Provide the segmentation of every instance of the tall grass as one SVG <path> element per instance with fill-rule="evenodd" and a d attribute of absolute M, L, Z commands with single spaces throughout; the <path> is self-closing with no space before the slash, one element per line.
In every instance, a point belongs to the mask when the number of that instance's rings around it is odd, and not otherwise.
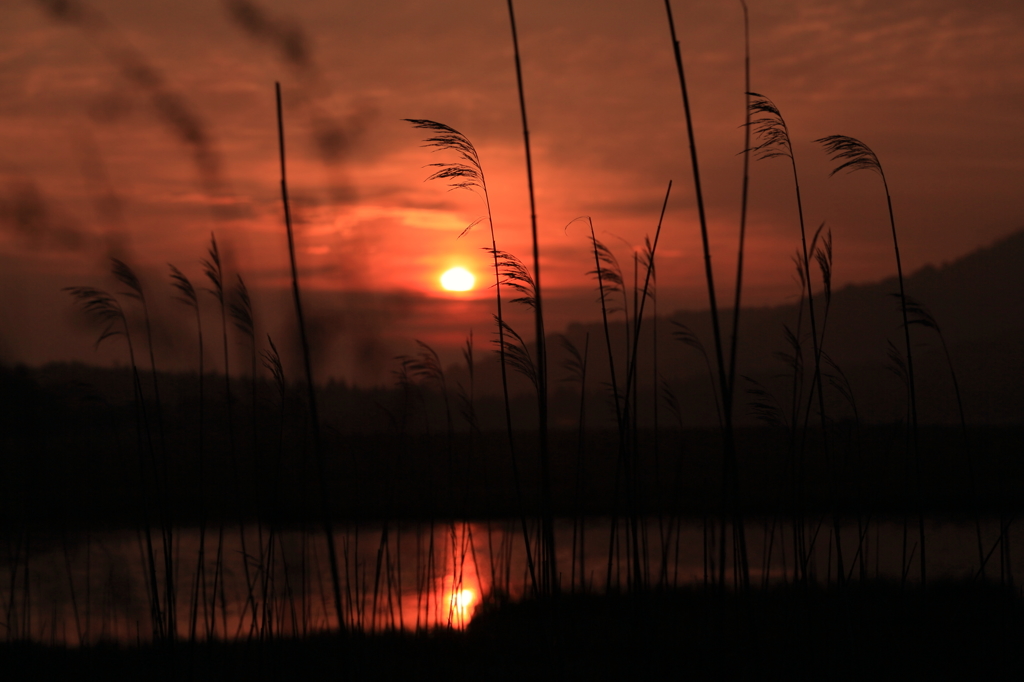
<path fill-rule="evenodd" d="M 143 493 L 140 498 L 141 532 L 145 539 L 145 569 L 151 624 L 155 636 L 162 639 L 165 635 L 165 621 L 163 608 L 161 607 L 156 555 L 152 535 L 150 500 L 153 492 L 146 469 L 155 470 L 155 465 L 151 434 L 128 320 L 120 303 L 116 298 L 105 291 L 89 287 L 76 286 L 63 289 L 81 305 L 87 314 L 104 327 L 96 342 L 97 347 L 107 338 L 123 336 L 127 347 L 133 387 L 139 470 L 139 484 Z M 12 572 L 12 604 L 15 592 L 13 588 L 14 574 Z M 27 577 L 27 562 L 26 558 L 26 581 Z"/>
<path fill-rule="evenodd" d="M 826 235 L 826 242 L 820 251 L 816 246 L 824 225 L 820 226 L 808 243 L 803 204 L 795 157 L 787 124 L 778 107 L 766 96 L 756 93 L 750 93 L 753 98 L 750 105 L 750 112 L 761 116 L 750 121 L 759 139 L 759 144 L 751 149 L 760 159 L 787 158 L 792 172 L 801 238 L 801 249 L 798 255 L 798 269 L 806 297 L 811 333 L 813 360 L 813 373 L 811 391 L 807 409 L 809 413 L 812 398 L 817 397 L 818 412 L 823 453 L 831 463 L 831 459 L 821 367 L 821 357 L 824 338 L 825 321 L 818 322 L 814 298 L 811 271 L 812 258 L 818 261 L 821 271 L 826 300 L 825 318 L 831 298 L 831 237 Z M 845 574 L 838 516 L 833 513 L 833 530 L 836 539 L 837 571 L 841 583 Z M 804 448 L 803 440 L 807 432 L 806 427 L 802 432 L 800 451 Z M 829 463 L 833 470 L 834 481 L 834 465 Z"/>
<path fill-rule="evenodd" d="M 307 391 L 308 407 L 313 429 L 314 447 L 320 485 L 322 515 L 332 583 L 334 605 L 339 629 L 345 629 L 345 611 L 342 605 L 341 583 L 334 537 L 332 514 L 329 507 L 326 474 L 325 457 L 322 447 L 319 415 L 311 364 L 310 351 L 300 293 L 287 183 L 284 127 L 280 84 L 275 82 L 276 107 L 280 165 L 280 188 L 288 245 L 293 297 L 296 313 L 301 344 Z"/>
<path fill-rule="evenodd" d="M 735 418 L 750 157 L 790 159 L 802 238 L 795 260 L 800 289 L 796 326 L 785 328 L 783 360 L 792 394 L 780 401 L 766 385 L 746 376 L 751 413 L 788 439 L 794 503 L 792 546 L 787 550 L 778 515 L 764 523 L 763 586 L 767 588 L 776 550 L 785 565 L 792 551 L 794 581 L 807 584 L 816 578 L 812 561 L 828 542 L 827 583 L 831 583 L 833 542 L 837 585 L 851 580 L 857 566 L 865 579 L 869 519 L 857 518 L 857 552 L 846 566 L 837 504 L 840 474 L 830 439 L 841 431 L 825 412 L 825 385 L 847 400 L 854 417 L 854 451 L 860 447 L 861 417 L 849 378 L 823 349 L 832 301 L 832 235 L 823 225 L 808 239 L 795 159 L 786 122 L 772 100 L 750 91 L 749 20 L 743 2 L 747 106 L 736 281 L 728 346 L 721 328 L 696 139 L 683 63 L 669 0 L 665 2 L 684 110 L 714 343 L 714 359 L 694 332 L 678 324 L 672 337 L 702 354 L 723 440 L 719 530 L 703 523 L 704 586 L 726 590 L 730 547 L 735 588 L 750 590 L 750 571 Z M 298 578 L 285 550 L 279 519 L 286 440 L 292 434 L 299 448 L 312 435 L 334 618 L 341 631 L 403 627 L 402 602 L 401 523 L 386 515 L 371 566 L 360 554 L 360 526 L 336 532 L 327 462 L 331 447 L 320 412 L 300 288 L 288 188 L 281 90 L 276 87 L 281 199 L 288 242 L 292 294 L 302 355 L 307 424 L 287 434 L 289 391 L 280 354 L 268 335 L 269 350 L 258 350 L 253 302 L 241 276 L 231 293 L 216 240 L 212 235 L 203 271 L 220 308 L 224 371 L 224 420 L 235 501 L 242 507 L 247 477 L 255 485 L 258 549 L 250 553 L 241 511 L 238 536 L 246 593 L 234 638 L 263 638 L 284 631 L 285 610 L 290 610 L 292 635 L 305 635 L 330 624 L 327 588 L 319 584 L 324 619 L 315 620 L 314 586 L 322 579 L 316 546 L 303 537 Z M 523 592 L 552 597 L 563 587 L 556 548 L 552 462 L 555 455 L 549 421 L 549 379 L 531 143 L 513 2 L 508 0 L 530 204 L 532 264 L 498 248 L 485 175 L 476 149 L 463 133 L 427 119 L 405 119 L 430 135 L 424 145 L 457 157 L 437 164 L 428 180 L 445 180 L 453 188 L 479 191 L 486 205 L 496 297 L 496 331 L 506 432 L 527 568 Z M 680 449 L 667 527 L 658 506 L 657 586 L 678 585 L 683 520 L 679 495 L 684 447 L 684 407 L 658 369 L 658 314 L 655 306 L 656 256 L 672 187 L 669 181 L 654 235 L 633 258 L 632 293 L 614 253 L 597 238 L 592 219 L 587 222 L 599 297 L 617 444 L 605 590 L 623 585 L 638 593 L 654 586 L 647 532 L 650 493 L 642 473 L 653 454 L 655 476 L 660 476 L 659 407 L 665 403 L 675 417 Z M 476 563 L 472 525 L 455 521 L 449 512 L 465 508 L 456 497 L 456 453 L 460 439 L 450 392 L 455 391 L 468 432 L 470 457 L 476 458 L 483 435 L 476 408 L 476 369 L 471 335 L 462 351 L 470 384 L 452 388 L 439 352 L 419 341 L 416 356 L 402 357 L 397 379 L 403 405 L 391 415 L 402 451 L 438 434 L 429 401 L 440 398 L 444 412 L 445 465 L 431 467 L 423 486 L 439 490 L 439 471 L 447 474 L 446 520 L 431 505 L 427 538 L 417 529 L 415 626 L 458 625 L 460 592 Z M 111 273 L 140 306 L 147 337 L 153 404 L 148 403 L 137 366 L 130 323 L 118 297 L 98 289 L 75 287 L 67 290 L 103 328 L 98 340 L 124 335 L 131 365 L 139 464 L 141 550 L 153 638 L 171 640 L 177 637 L 176 535 L 171 498 L 171 451 L 166 438 L 150 314 L 141 281 L 125 263 L 114 259 Z M 189 599 L 188 638 L 195 642 L 201 616 L 207 639 L 214 639 L 219 598 L 223 635 L 229 638 L 226 578 L 230 563 L 222 518 L 211 595 L 207 587 L 207 439 L 204 341 L 199 298 L 189 278 L 171 265 L 171 284 L 195 316 L 198 353 L 198 464 L 200 519 L 198 556 Z M 938 332 L 954 384 L 966 454 L 971 453 L 964 409 L 946 342 L 933 316 L 905 294 L 891 201 L 882 168 L 872 151 L 854 138 L 832 136 L 818 140 L 842 170 L 873 170 L 883 177 L 900 285 L 905 347 L 890 347 L 892 367 L 905 383 L 919 502 L 922 484 L 915 382 L 909 328 L 913 323 Z M 575 474 L 562 501 L 573 514 L 568 589 L 588 591 L 593 582 L 587 573 L 585 490 L 591 472 L 588 422 L 589 334 L 582 349 L 564 340 L 570 379 L 580 392 L 575 438 Z M 507 368 L 523 374 L 536 392 L 540 499 L 532 535 L 520 479 Z M 804 445 L 815 404 L 830 475 L 832 527 L 804 516 Z M 251 473 L 244 476 L 235 436 L 228 316 L 247 343 L 251 400 Z M 653 450 L 641 446 L 641 350 L 645 332 L 652 327 Z M 512 532 L 504 534 L 497 552 L 487 531 L 492 594 L 512 592 Z M 24 581 L 23 630 L 30 631 L 30 539 L 27 533 L 16 549 L 8 617 L 16 616 L 14 581 Z M 261 357 L 277 389 L 276 428 L 260 425 L 258 361 Z M 525 305 L 533 315 L 534 345 L 512 328 L 505 316 L 504 303 Z M 1002 573 L 1009 572 L 1009 518 L 1001 518 L 999 543 L 985 556 L 977 519 L 979 573 L 998 546 Z M 904 524 L 904 581 L 918 550 L 921 584 L 926 583 L 923 507 L 918 514 L 920 540 L 910 549 Z M 66 537 L 64 555 L 79 641 L 90 628 L 81 624 Z M 613 317 L 620 312 L 625 354 L 612 350 Z M 813 373 L 807 389 L 804 314 L 810 326 Z M 283 571 L 284 606 L 275 585 L 278 567 Z M 159 551 L 152 537 L 154 515 L 161 534 Z M 812 266 L 816 264 L 822 286 L 816 292 Z M 301 607 L 294 598 L 293 583 L 300 583 Z M 272 519 L 264 543 L 264 513 Z M 675 532 L 675 569 L 670 567 Z"/>
<path fill-rule="evenodd" d="M 579 381 L 580 400 L 577 433 L 576 480 L 575 486 L 570 578 L 570 590 L 576 592 L 576 570 L 578 565 L 580 590 L 585 592 L 587 588 L 585 561 L 585 518 L 581 510 L 585 453 L 586 380 L 589 349 L 589 333 L 586 334 L 582 354 L 566 336 L 561 337 L 562 343 L 569 356 L 563 363 L 563 367 L 568 371 L 567 381 Z"/>
<path fill-rule="evenodd" d="M 558 592 L 558 573 L 556 559 L 552 507 L 548 426 L 548 396 L 546 335 L 544 330 L 540 259 L 531 148 L 517 32 L 513 4 L 513 0 L 507 0 L 511 29 L 524 144 L 530 212 L 535 300 L 534 308 L 537 378 L 538 412 L 541 476 L 541 544 L 543 548 L 540 564 L 541 590 L 546 593 Z"/>
<path fill-rule="evenodd" d="M 242 553 L 247 559 L 243 563 L 243 568 L 248 599 L 246 607 L 256 616 L 256 601 L 253 582 L 249 566 L 246 536 L 246 524 L 241 507 L 243 489 L 241 479 L 242 474 L 238 459 L 233 412 L 233 401 L 230 371 L 230 357 L 228 335 L 228 321 L 231 304 L 229 300 L 229 291 L 226 287 L 225 276 L 215 235 L 211 234 L 211 241 L 208 251 L 209 258 L 201 261 L 206 276 L 212 287 L 209 291 L 217 300 L 220 310 L 222 346 L 224 365 L 224 385 L 225 405 L 224 420 L 228 438 L 228 449 L 229 463 L 232 473 L 232 482 L 234 497 L 239 507 L 238 530 Z M 218 529 L 218 546 L 216 558 L 213 595 L 211 599 L 216 599 L 218 587 L 223 590 L 223 567 L 224 525 L 222 520 Z"/>
<path fill-rule="evenodd" d="M 192 588 L 189 621 L 189 641 L 195 641 L 199 610 L 201 600 L 204 616 L 204 625 L 207 637 L 212 636 L 213 623 L 209 618 L 208 605 L 206 601 L 207 587 L 205 561 L 207 516 L 206 511 L 205 442 L 205 368 L 202 326 L 198 295 L 190 280 L 175 266 L 170 265 L 172 285 L 179 293 L 178 300 L 193 310 L 195 315 L 197 335 L 197 357 L 199 398 L 197 407 L 198 418 L 197 450 L 199 498 L 199 543 L 194 583 Z"/>
<path fill-rule="evenodd" d="M 917 493 L 919 500 L 923 494 L 920 467 L 918 412 L 913 356 L 910 334 L 907 297 L 905 291 L 904 279 L 891 196 L 883 169 L 876 155 L 866 144 L 852 137 L 840 135 L 830 135 L 816 140 L 837 165 L 831 170 L 830 177 L 843 170 L 850 172 L 865 170 L 877 173 L 881 180 L 886 199 L 897 270 L 900 303 L 903 325 L 911 424 L 911 451 L 917 474 Z M 925 533 L 923 511 L 919 511 L 918 519 L 920 548 L 919 561 L 921 583 L 926 584 L 927 570 Z"/>
<path fill-rule="evenodd" d="M 507 326 L 503 313 L 502 296 L 503 277 L 495 235 L 494 220 L 486 178 L 479 154 L 472 142 L 462 133 L 448 125 L 425 119 L 404 119 L 416 128 L 428 131 L 434 135 L 426 139 L 424 147 L 436 147 L 435 151 L 453 151 L 459 160 L 454 162 L 440 162 L 429 165 L 438 168 L 427 180 L 448 180 L 451 188 L 480 192 L 485 205 L 491 244 L 489 251 L 493 263 L 497 332 L 497 348 L 499 356 L 504 414 L 513 480 L 520 513 L 520 519 L 530 573 L 535 592 L 538 587 L 523 498 L 516 443 L 512 422 L 511 403 L 509 394 L 507 344 L 505 339 Z M 459 236 L 463 236 L 481 220 L 470 222 Z"/>
<path fill-rule="evenodd" d="M 670 0 L 665 0 L 665 4 L 682 98 L 696 201 L 700 226 L 710 310 L 713 331 L 718 378 L 724 408 L 723 507 L 723 524 L 726 517 L 731 519 L 736 548 L 739 559 L 739 582 L 745 591 L 749 586 L 749 566 L 747 555 L 744 521 L 738 510 L 738 466 L 736 456 L 730 385 L 726 371 L 710 250 L 706 215 L 693 125 L 680 44 L 677 38 Z M 723 541 L 720 550 L 720 570 L 724 571 L 726 546 Z M 724 573 L 719 579 L 724 587 Z"/>
<path fill-rule="evenodd" d="M 173 554 L 174 550 L 173 523 L 170 517 L 169 476 L 168 454 L 163 419 L 163 410 L 153 344 L 152 329 L 148 303 L 141 282 L 132 269 L 122 261 L 112 257 L 112 275 L 131 290 L 122 294 L 138 301 L 142 307 L 154 394 L 154 409 L 159 445 L 155 458 L 157 463 L 154 472 L 155 489 L 158 502 L 163 546 L 164 572 L 164 615 L 166 619 L 164 626 L 164 635 L 172 641 L 176 638 L 177 628 Z"/>

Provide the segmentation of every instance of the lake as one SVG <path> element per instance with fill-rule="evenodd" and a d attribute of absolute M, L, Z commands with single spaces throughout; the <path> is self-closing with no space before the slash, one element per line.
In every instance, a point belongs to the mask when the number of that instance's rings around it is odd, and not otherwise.
<path fill-rule="evenodd" d="M 0 566 L 0 625 L 6 638 L 74 646 L 101 641 L 144 642 L 164 633 L 172 621 L 177 638 L 220 639 L 306 635 L 336 628 L 338 621 L 326 536 L 322 528 L 297 527 L 271 528 L 254 524 L 177 528 L 166 534 L 158 530 L 107 530 L 74 534 L 8 531 Z M 388 522 L 334 528 L 333 534 L 344 626 L 360 630 L 464 628 L 484 603 L 520 598 L 533 588 L 521 520 Z M 649 586 L 700 586 L 722 577 L 720 530 L 713 520 L 649 516 L 640 522 L 635 544 L 624 521 L 616 522 L 613 541 L 611 518 L 600 516 L 575 525 L 570 518 L 555 523 L 557 570 L 562 591 L 623 590 L 634 584 Z M 1000 520 L 931 517 L 925 520 L 928 581 L 969 579 L 979 575 L 980 556 L 985 558 L 985 577 L 994 582 L 1017 582 L 1024 578 L 1024 530 L 1009 524 L 1005 543 L 1000 542 Z M 802 567 L 808 579 L 823 584 L 836 584 L 838 559 L 831 516 L 804 519 L 804 563 L 796 559 L 792 518 L 752 518 L 745 521 L 750 582 L 754 587 L 790 582 Z M 840 529 L 844 579 L 920 582 L 917 518 L 881 519 L 843 518 Z M 735 585 L 733 542 L 726 538 L 725 584 Z M 535 524 L 529 523 L 531 544 L 536 542 Z"/>

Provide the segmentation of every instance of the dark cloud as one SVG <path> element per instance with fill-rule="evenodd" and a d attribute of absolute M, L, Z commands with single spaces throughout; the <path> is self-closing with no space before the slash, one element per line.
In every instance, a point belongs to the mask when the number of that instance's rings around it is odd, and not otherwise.
<path fill-rule="evenodd" d="M 0 228 L 15 235 L 20 243 L 33 250 L 52 250 L 79 251 L 92 244 L 94 240 L 91 234 L 85 231 L 73 220 L 61 214 L 53 208 L 35 183 L 27 180 L 9 182 L 6 188 L 0 190 Z"/>
<path fill-rule="evenodd" d="M 100 28 L 103 24 L 102 18 L 90 8 L 75 0 L 37 0 L 37 4 L 53 19 L 85 28 Z"/>
<path fill-rule="evenodd" d="M 376 108 L 367 102 L 359 103 L 341 116 L 329 110 L 329 106 L 325 103 L 330 93 L 313 54 L 312 44 L 303 28 L 296 22 L 288 17 L 272 14 L 251 0 L 225 0 L 228 17 L 251 38 L 265 45 L 269 45 L 279 59 L 293 69 L 298 81 L 289 96 L 308 121 L 314 145 L 322 161 L 330 166 L 345 161 L 355 144 L 363 134 L 367 125 L 377 116 Z M 357 197 L 354 188 L 346 181 L 341 181 L 346 187 L 336 188 L 334 193 L 342 203 L 354 203 Z"/>
<path fill-rule="evenodd" d="M 124 202 L 117 192 L 110 178 L 108 170 L 102 154 L 94 138 L 85 131 L 75 139 L 75 148 L 78 154 L 81 176 L 91 197 L 95 212 L 101 224 L 105 226 L 109 235 L 113 236 L 118 232 L 122 232 L 124 227 Z"/>
<path fill-rule="evenodd" d="M 113 30 L 101 15 L 93 9 L 73 0 L 36 0 L 51 19 L 78 27 L 91 39 L 120 74 L 128 90 L 143 95 L 156 113 L 159 120 L 175 139 L 190 150 L 206 190 L 214 193 L 220 186 L 220 160 L 205 123 L 183 95 L 172 88 L 161 71 L 147 61 L 142 54 Z M 102 115 L 117 115 L 127 104 L 116 90 L 108 101 L 116 104 L 115 108 L 93 112 Z"/>
<path fill-rule="evenodd" d="M 283 60 L 299 70 L 311 69 L 312 62 L 307 34 L 297 25 L 281 17 L 272 17 L 260 6 L 248 0 L 226 0 L 226 5 L 230 18 L 241 28 L 254 38 L 270 45 L 276 49 Z"/>

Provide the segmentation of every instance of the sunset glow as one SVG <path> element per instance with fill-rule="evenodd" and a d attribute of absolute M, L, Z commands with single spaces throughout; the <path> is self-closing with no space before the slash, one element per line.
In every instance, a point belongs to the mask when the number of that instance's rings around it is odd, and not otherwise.
<path fill-rule="evenodd" d="M 452 595 L 450 604 L 451 612 L 451 622 L 453 627 L 462 628 L 466 626 L 472 617 L 475 608 L 476 594 L 472 589 L 465 588 L 460 591 Z"/>
<path fill-rule="evenodd" d="M 279 80 L 298 276 L 312 316 L 328 324 L 316 371 L 363 384 L 390 383 L 391 360 L 424 341 L 449 361 L 470 329 L 482 340 L 493 328 L 488 250 L 495 247 L 533 265 L 532 212 L 545 289 L 544 326 L 553 333 L 600 319 L 586 216 L 631 283 L 633 255 L 655 231 L 668 180 L 674 181 L 658 246 L 658 314 L 707 309 L 709 302 L 686 124 L 663 7 L 656 3 L 527 3 L 520 9 L 525 41 L 521 63 L 530 120 L 536 206 L 531 209 L 507 12 L 502 3 L 448 2 L 440 23 L 433 5 L 402 0 L 381 12 L 320 0 L 286 4 L 257 0 L 128 3 L 116 0 L 6 3 L 0 30 L 0 142 L 0 290 L 0 319 L 9 320 L 0 339 L 0 361 L 38 365 L 57 360 L 113 365 L 121 352 L 115 344 L 95 347 L 93 330 L 72 308 L 63 288 L 84 285 L 111 288 L 108 257 L 116 256 L 138 272 L 164 328 L 184 332 L 192 314 L 166 296 L 168 262 L 197 285 L 205 279 L 201 262 L 215 233 L 230 285 L 242 276 L 256 308 L 256 339 L 291 335 L 291 271 L 281 205 L 274 82 Z M 1021 225 L 1022 130 L 1013 126 L 1021 90 L 1023 3 L 931 2 L 927 22 L 915 4 L 867 0 L 855 9 L 823 0 L 750 3 L 751 86 L 777 103 L 792 128 L 808 225 L 826 224 L 835 236 L 834 290 L 895 276 L 887 209 L 873 176 L 828 179 L 833 166 L 814 140 L 830 134 L 852 134 L 878 152 L 892 190 L 906 272 L 949 261 L 1006 236 Z M 709 243 L 718 295 L 732 301 L 738 252 L 746 104 L 743 15 L 740 3 L 681 3 L 679 42 L 689 65 Z M 745 306 L 775 306 L 796 301 L 790 257 L 801 238 L 789 178 L 779 158 L 750 163 L 742 300 Z M 407 119 L 430 119 L 460 132 L 471 144 L 487 188 L 455 170 L 466 158 L 425 142 L 437 133 L 413 127 Z M 158 363 L 168 369 L 191 369 L 185 338 L 174 338 Z M 447 44 L 476 57 L 453 63 Z M 936 164 L 935 139 L 951 144 Z"/>
<path fill-rule="evenodd" d="M 444 290 L 461 292 L 470 290 L 474 287 L 475 281 L 475 276 L 465 269 L 460 267 L 456 267 L 450 269 L 443 273 L 440 279 L 441 284 Z"/>

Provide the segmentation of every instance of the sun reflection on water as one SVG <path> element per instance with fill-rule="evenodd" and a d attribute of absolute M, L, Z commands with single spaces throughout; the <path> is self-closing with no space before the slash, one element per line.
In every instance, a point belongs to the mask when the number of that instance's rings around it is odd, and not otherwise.
<path fill-rule="evenodd" d="M 449 589 L 445 592 L 443 603 L 447 605 L 448 619 L 452 628 L 463 629 L 467 626 L 475 610 L 478 595 L 474 589 L 463 586 L 454 590 Z M 455 576 L 451 576 L 445 581 L 451 583 Z"/>

